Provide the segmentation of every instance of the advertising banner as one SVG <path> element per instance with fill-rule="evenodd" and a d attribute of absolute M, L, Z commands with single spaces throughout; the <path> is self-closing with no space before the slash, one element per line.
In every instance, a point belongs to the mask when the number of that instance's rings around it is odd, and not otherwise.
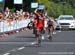
<path fill-rule="evenodd" d="M 23 0 L 14 0 L 14 4 L 22 4 L 23 2 Z"/>

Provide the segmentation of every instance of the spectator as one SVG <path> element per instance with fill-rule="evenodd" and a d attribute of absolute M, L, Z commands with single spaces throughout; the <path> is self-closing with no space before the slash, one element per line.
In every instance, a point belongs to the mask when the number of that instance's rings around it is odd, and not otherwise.
<path fill-rule="evenodd" d="M 4 11 L 0 10 L 0 22 L 4 17 L 3 12 Z"/>
<path fill-rule="evenodd" d="M 5 13 L 5 17 L 7 17 L 11 15 L 10 10 L 7 6 L 5 10 L 5 11 L 4 15 Z"/>

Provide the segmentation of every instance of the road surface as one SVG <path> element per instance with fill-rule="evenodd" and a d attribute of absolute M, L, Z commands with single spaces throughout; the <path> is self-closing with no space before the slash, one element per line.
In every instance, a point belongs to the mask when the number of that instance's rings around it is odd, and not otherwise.
<path fill-rule="evenodd" d="M 42 41 L 41 46 L 39 47 L 31 44 L 35 41 L 35 38 L 33 34 L 32 35 L 32 30 L 27 30 L 29 31 L 24 31 L 13 35 L 7 36 L 9 37 L 0 38 L 0 55 L 74 55 L 75 51 L 75 31 L 73 30 L 74 31 L 69 30 L 71 31 L 55 31 L 57 32 L 53 35 L 52 40 L 53 41 L 49 41 L 46 34 L 48 33 L 45 33 L 44 37 L 45 35 L 45 39 L 43 40 Z"/>

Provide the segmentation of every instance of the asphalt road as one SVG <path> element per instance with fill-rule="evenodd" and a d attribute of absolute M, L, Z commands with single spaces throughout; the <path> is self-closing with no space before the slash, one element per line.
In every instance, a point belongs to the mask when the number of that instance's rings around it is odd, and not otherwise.
<path fill-rule="evenodd" d="M 35 38 L 33 34 L 32 35 L 32 30 L 30 30 L 28 31 L 21 32 L 13 35 L 7 36 L 9 37 L 0 38 L 0 55 L 75 55 L 74 52 L 75 54 L 75 31 L 56 31 L 56 34 L 53 35 L 52 40 L 53 41 L 49 41 L 46 34 L 47 34 L 46 32 L 45 36 L 44 34 L 45 38 L 46 39 L 42 40 L 41 46 L 39 47 L 31 44 L 35 41 Z"/>

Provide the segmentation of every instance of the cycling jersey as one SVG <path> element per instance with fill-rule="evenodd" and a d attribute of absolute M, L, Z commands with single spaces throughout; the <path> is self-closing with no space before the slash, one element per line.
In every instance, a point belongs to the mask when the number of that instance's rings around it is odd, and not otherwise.
<path fill-rule="evenodd" d="M 39 30 L 43 28 L 43 21 L 39 19 L 37 23 L 37 29 Z"/>
<path fill-rule="evenodd" d="M 34 19 L 33 23 L 37 30 L 41 30 L 39 29 L 43 28 L 43 21 L 40 19 Z"/>

